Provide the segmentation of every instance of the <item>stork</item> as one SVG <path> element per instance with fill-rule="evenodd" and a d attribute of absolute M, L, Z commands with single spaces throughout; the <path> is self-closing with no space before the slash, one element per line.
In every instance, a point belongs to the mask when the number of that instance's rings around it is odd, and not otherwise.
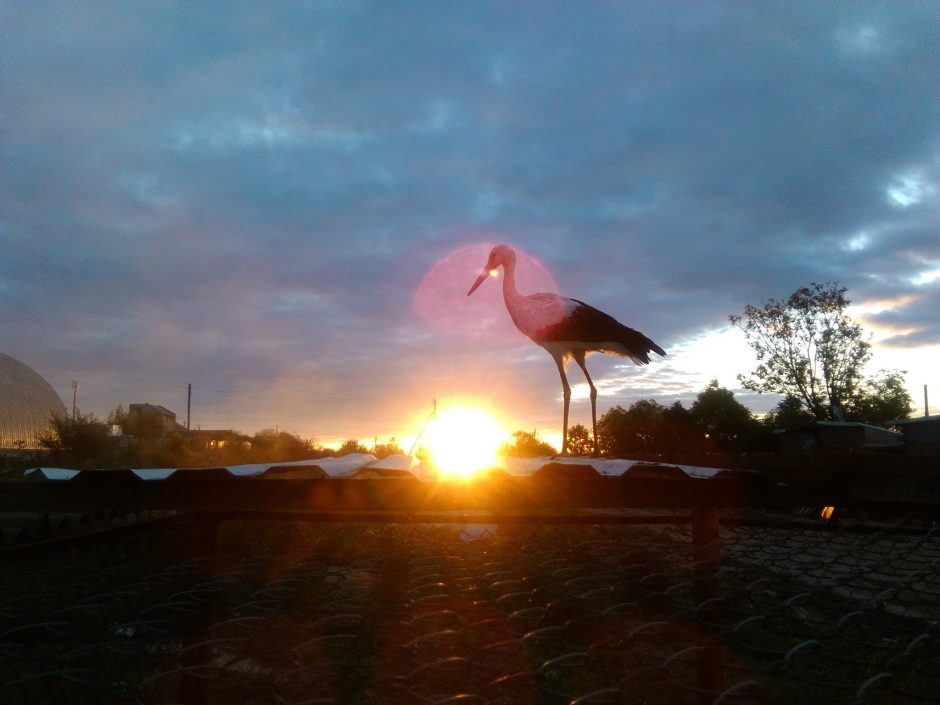
<path fill-rule="evenodd" d="M 607 314 L 579 300 L 567 298 L 551 293 L 520 294 L 516 288 L 515 279 L 516 255 L 513 249 L 506 245 L 497 245 L 491 250 L 485 267 L 469 290 L 467 296 L 472 295 L 488 276 L 497 276 L 499 267 L 503 268 L 503 294 L 506 307 L 517 329 L 547 351 L 555 361 L 562 381 L 564 404 L 564 418 L 561 454 L 567 454 L 567 433 L 571 392 L 565 370 L 567 361 L 572 358 L 580 367 L 590 388 L 594 453 L 598 455 L 596 407 L 597 391 L 585 365 L 586 355 L 591 352 L 600 352 L 629 358 L 637 365 L 649 364 L 649 352 L 655 352 L 662 356 L 667 355 L 657 344 L 640 332 L 622 324 Z"/>

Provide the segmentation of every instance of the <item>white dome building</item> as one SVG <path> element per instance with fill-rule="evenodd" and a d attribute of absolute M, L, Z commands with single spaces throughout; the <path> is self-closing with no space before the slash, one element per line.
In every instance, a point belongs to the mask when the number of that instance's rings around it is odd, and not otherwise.
<path fill-rule="evenodd" d="M 49 383 L 40 375 L 30 367 L 9 356 L 0 353 L 0 450 L 23 449 L 39 449 L 38 436 L 49 431 L 52 414 L 65 415 L 66 409 L 62 401 Z"/>

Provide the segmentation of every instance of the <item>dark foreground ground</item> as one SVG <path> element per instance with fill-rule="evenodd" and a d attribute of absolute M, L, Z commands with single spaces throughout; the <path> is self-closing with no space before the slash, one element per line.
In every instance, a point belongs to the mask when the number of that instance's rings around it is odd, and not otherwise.
<path fill-rule="evenodd" d="M 75 703 L 450 703 L 456 704 L 615 703 L 940 703 L 940 528 L 914 520 L 898 523 L 906 532 L 863 533 L 789 528 L 722 528 L 722 569 L 710 576 L 695 575 L 689 526 L 505 526 L 493 532 L 481 527 L 233 522 L 223 528 L 217 557 L 201 555 L 193 537 L 181 531 L 111 540 L 69 554 L 3 566 L 0 588 L 0 703 Z"/>

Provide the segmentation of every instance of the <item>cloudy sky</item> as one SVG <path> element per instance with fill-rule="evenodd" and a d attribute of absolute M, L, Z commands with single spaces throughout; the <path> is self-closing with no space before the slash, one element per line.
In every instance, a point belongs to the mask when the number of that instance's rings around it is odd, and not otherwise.
<path fill-rule="evenodd" d="M 550 357 L 512 329 L 494 281 L 465 298 L 491 244 L 505 241 L 526 254 L 524 288 L 558 288 L 645 332 L 670 353 L 643 370 L 617 359 L 591 357 L 601 411 L 642 398 L 688 402 L 713 378 L 732 388 L 750 363 L 741 333 L 728 327 L 727 316 L 815 281 L 840 281 L 877 344 L 871 368 L 903 368 L 919 409 L 929 383 L 934 414 L 940 411 L 940 40 L 937 2 L 635 3 L 326 2 L 312 3 L 0 2 L 0 349 L 43 373 L 70 407 L 73 379 L 79 381 L 78 406 L 103 417 L 116 405 L 147 401 L 167 406 L 186 420 L 186 384 L 193 384 L 192 426 L 249 431 L 273 426 L 320 439 L 410 437 L 429 410 L 431 399 L 473 398 L 496 409 L 511 428 L 538 429 L 551 439 L 560 424 L 560 386 Z M 572 422 L 591 420 L 583 385 L 576 387 Z M 757 412 L 776 400 L 739 394 Z"/>

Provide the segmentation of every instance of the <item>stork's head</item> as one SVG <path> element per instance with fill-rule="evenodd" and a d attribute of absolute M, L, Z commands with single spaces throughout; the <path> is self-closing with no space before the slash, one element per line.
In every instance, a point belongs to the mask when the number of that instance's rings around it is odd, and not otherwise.
<path fill-rule="evenodd" d="M 497 276 L 499 267 L 509 268 L 515 266 L 516 256 L 512 248 L 506 245 L 497 245 L 490 252 L 486 265 L 468 292 L 468 296 L 472 294 L 482 283 L 489 276 Z"/>

